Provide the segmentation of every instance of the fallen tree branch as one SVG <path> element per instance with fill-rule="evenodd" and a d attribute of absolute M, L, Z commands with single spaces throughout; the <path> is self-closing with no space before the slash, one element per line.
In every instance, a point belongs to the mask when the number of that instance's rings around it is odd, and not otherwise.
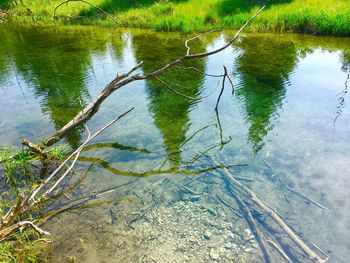
<path fill-rule="evenodd" d="M 43 230 L 34 224 L 33 222 L 27 220 L 25 221 L 21 221 L 17 223 L 6 228 L 0 230 L 0 241 L 1 241 L 11 234 L 19 229 L 24 226 L 28 225 L 34 229 L 35 231 L 41 235 L 50 235 L 50 233 L 46 231 Z"/>
<path fill-rule="evenodd" d="M 202 53 L 191 54 L 187 54 L 175 60 L 154 71 L 147 74 L 143 75 L 139 73 L 133 74 L 136 70 L 140 69 L 143 63 L 142 61 L 126 73 L 119 75 L 107 85 L 97 97 L 81 111 L 69 122 L 65 125 L 58 131 L 46 141 L 41 143 L 42 146 L 50 146 L 52 145 L 64 137 L 66 133 L 77 127 L 79 125 L 83 123 L 95 113 L 96 113 L 100 106 L 107 97 L 120 88 L 126 86 L 126 85 L 135 81 L 148 79 L 157 76 L 179 64 L 189 60 L 202 58 L 210 56 L 220 52 L 230 46 L 234 42 L 235 42 L 242 30 L 247 27 L 250 22 L 266 7 L 264 6 L 260 9 L 249 19 L 246 22 L 236 33 L 232 38 L 232 39 L 220 47 L 211 51 Z M 74 1 L 72 0 L 68 0 L 64 2 L 70 1 Z M 193 39 L 197 37 L 191 38 Z"/>
<path fill-rule="evenodd" d="M 188 46 L 188 43 L 205 35 L 215 32 L 220 31 L 218 30 L 210 30 L 210 31 L 200 34 L 191 38 L 186 40 L 185 42 L 185 46 L 187 49 L 186 55 L 189 56 L 190 54 L 190 46 Z"/>
<path fill-rule="evenodd" d="M 267 243 L 272 246 L 275 250 L 277 250 L 280 255 L 289 263 L 293 263 L 289 257 L 285 252 L 276 242 L 271 240 L 267 240 Z"/>
<path fill-rule="evenodd" d="M 14 223 L 18 218 L 26 214 L 31 209 L 52 192 L 61 182 L 73 168 L 77 160 L 82 149 L 92 140 L 102 132 L 134 109 L 134 107 L 125 112 L 100 129 L 92 135 L 88 129 L 88 139 L 70 155 L 69 155 L 55 171 L 51 173 L 49 177 L 44 180 L 41 184 L 25 195 L 24 192 L 20 192 L 16 204 L 9 209 L 5 215 L 0 218 L 0 240 L 2 240 L 25 225 L 29 225 L 35 229 L 39 233 L 44 234 L 48 233 L 42 230 L 29 221 L 22 221 Z M 72 159 L 75 158 L 71 164 L 68 168 L 53 184 L 49 189 L 42 194 L 38 200 L 35 199 L 42 189 L 47 186 L 52 179 L 65 167 L 68 161 Z"/>
<path fill-rule="evenodd" d="M 125 116 L 135 108 L 133 106 L 132 108 L 122 114 L 100 129 L 94 134 L 93 135 L 88 137 L 88 139 L 69 156 L 65 159 L 59 167 L 47 178 L 44 181 L 32 194 L 29 198 L 28 201 L 30 201 L 34 199 L 34 198 L 42 188 L 46 186 L 55 175 L 59 173 L 64 166 L 69 160 L 75 156 L 73 163 L 70 167 L 56 182 L 49 190 L 45 192 L 44 196 L 47 195 L 54 190 L 55 187 L 60 183 L 73 167 L 74 164 L 78 158 L 81 151 L 88 143 L 96 137 L 102 132 L 106 129 Z"/>
<path fill-rule="evenodd" d="M 263 254 L 265 261 L 265 263 L 269 263 L 273 261 L 272 260 L 268 247 L 268 246 L 264 237 L 260 232 L 260 231 L 256 222 L 252 215 L 250 210 L 241 198 L 231 189 L 230 193 L 231 192 L 232 196 L 236 201 L 243 211 L 245 215 L 245 218 L 249 227 L 253 233 L 256 239 Z"/>

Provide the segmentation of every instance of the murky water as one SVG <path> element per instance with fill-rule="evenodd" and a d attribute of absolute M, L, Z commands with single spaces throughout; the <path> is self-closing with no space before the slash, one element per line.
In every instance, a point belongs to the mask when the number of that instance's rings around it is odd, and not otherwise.
<path fill-rule="evenodd" d="M 77 259 L 83 262 L 248 262 L 262 261 L 255 243 L 246 241 L 244 236 L 245 222 L 220 202 L 220 198 L 235 204 L 227 189 L 220 169 L 213 170 L 217 164 L 210 156 L 218 158 L 220 163 L 234 166 L 229 169 L 234 175 L 246 178 L 243 182 L 272 207 L 276 208 L 289 225 L 305 240 L 316 244 L 330 256 L 329 262 L 348 262 L 350 255 L 350 142 L 350 118 L 348 86 L 350 69 L 350 39 L 312 37 L 296 35 L 260 35 L 244 35 L 237 44 L 214 56 L 182 65 L 196 67 L 198 71 L 177 68 L 161 76 L 172 88 L 188 96 L 202 98 L 194 101 L 175 95 L 155 79 L 133 83 L 112 95 L 88 123 L 90 129 L 94 131 L 130 107 L 135 106 L 135 110 L 95 140 L 83 153 L 79 163 L 78 171 L 94 164 L 77 188 L 62 199 L 55 207 L 63 207 L 77 199 L 95 194 L 93 201 L 118 199 L 126 197 L 130 199 L 61 214 L 48 221 L 45 226 L 53 235 L 54 240 L 51 261 L 56 262 L 68 262 Z M 184 54 L 186 50 L 183 44 L 186 37 L 173 33 L 157 33 L 149 31 L 111 31 L 94 28 L 34 29 L 3 26 L 0 31 L 0 146 L 20 145 L 21 138 L 39 142 L 61 127 L 81 109 L 80 101 L 86 105 L 110 81 L 119 73 L 126 71 L 142 60 L 144 64 L 142 71 L 147 73 Z M 192 43 L 192 50 L 201 52 L 212 49 L 224 43 L 229 33 L 204 37 Z M 223 64 L 227 67 L 234 83 L 235 92 L 226 84 L 217 115 L 214 110 L 222 79 L 208 76 L 203 73 L 222 74 Z M 66 140 L 67 147 L 76 147 L 86 136 L 82 127 L 70 133 Z M 321 209 L 288 189 L 293 189 L 328 208 Z M 264 222 L 262 215 L 254 213 L 259 222 Z"/>

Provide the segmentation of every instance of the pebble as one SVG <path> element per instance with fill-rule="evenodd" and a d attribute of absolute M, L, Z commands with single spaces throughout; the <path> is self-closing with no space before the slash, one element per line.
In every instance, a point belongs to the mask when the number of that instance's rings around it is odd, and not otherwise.
<path fill-rule="evenodd" d="M 201 196 L 199 195 L 195 195 L 185 194 L 182 199 L 184 200 L 182 201 L 189 201 L 194 202 L 199 200 Z"/>
<path fill-rule="evenodd" d="M 191 237 L 187 240 L 190 242 L 196 244 L 198 244 L 198 240 L 196 238 L 192 237 Z"/>
<path fill-rule="evenodd" d="M 234 233 L 229 233 L 228 236 L 230 238 L 233 240 L 235 240 L 236 236 Z"/>
<path fill-rule="evenodd" d="M 208 230 L 206 231 L 205 232 L 203 236 L 203 237 L 208 240 L 214 235 Z"/>
<path fill-rule="evenodd" d="M 258 248 L 258 244 L 255 242 L 251 244 L 252 246 L 253 247 L 257 249 Z"/>
<path fill-rule="evenodd" d="M 251 233 L 250 229 L 244 229 L 243 232 L 243 236 L 248 239 L 250 238 L 251 234 Z"/>
<path fill-rule="evenodd" d="M 232 244 L 230 243 L 225 243 L 225 245 L 224 245 L 226 249 L 228 249 L 232 248 Z"/>
<path fill-rule="evenodd" d="M 248 247 L 244 249 L 244 252 L 249 253 L 254 249 L 250 247 Z"/>
<path fill-rule="evenodd" d="M 211 249 L 209 255 L 211 259 L 216 260 L 220 258 L 218 257 L 220 257 L 218 253 L 215 249 Z"/>
<path fill-rule="evenodd" d="M 233 224 L 231 222 L 228 222 L 224 223 L 224 228 L 227 229 L 232 229 L 233 228 Z"/>
<path fill-rule="evenodd" d="M 253 235 L 249 237 L 249 242 L 251 243 L 255 243 L 255 240 Z"/>

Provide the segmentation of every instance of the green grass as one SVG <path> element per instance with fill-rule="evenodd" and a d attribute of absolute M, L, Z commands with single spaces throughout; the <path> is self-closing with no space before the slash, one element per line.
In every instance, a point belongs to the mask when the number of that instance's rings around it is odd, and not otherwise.
<path fill-rule="evenodd" d="M 150 28 L 162 31 L 180 31 L 184 32 L 203 31 L 215 28 L 235 29 L 241 26 L 253 13 L 257 11 L 263 1 L 255 0 L 163 0 L 156 1 L 147 0 L 90 0 L 90 2 L 102 8 L 117 19 L 119 26 L 130 27 Z M 350 0 L 270 0 L 266 9 L 250 26 L 249 30 L 255 32 L 291 32 L 308 33 L 324 35 L 350 36 Z M 11 4 L 9 0 L 0 0 L 0 8 L 7 8 L 13 14 L 12 20 L 25 23 L 54 24 L 53 9 L 62 1 L 32 0 L 23 0 L 23 5 L 17 0 L 18 4 Z M 59 16 L 58 23 L 95 24 L 106 26 L 115 26 L 114 22 L 97 11 L 92 7 L 81 2 L 71 2 L 60 7 L 57 13 Z"/>
<path fill-rule="evenodd" d="M 46 259 L 48 256 L 49 244 L 44 241 L 34 230 L 29 229 L 27 230 L 22 230 L 22 233 L 17 233 L 12 236 L 10 240 L 0 242 L 0 263 L 16 263 L 21 262 L 32 263 L 47 262 Z"/>

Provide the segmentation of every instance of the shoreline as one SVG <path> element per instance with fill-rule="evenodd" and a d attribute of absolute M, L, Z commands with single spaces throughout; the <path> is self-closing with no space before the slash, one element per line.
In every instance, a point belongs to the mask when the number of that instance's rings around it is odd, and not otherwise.
<path fill-rule="evenodd" d="M 54 19 L 54 10 L 62 2 L 54 0 L 44 4 L 36 1 L 22 1 L 25 3 L 6 7 L 0 5 L 0 9 L 7 13 L 6 17 L 9 23 L 46 26 L 59 25 L 94 25 L 108 28 L 116 26 L 126 28 L 150 29 L 163 32 L 172 31 L 183 33 L 200 33 L 211 30 L 236 30 L 261 6 L 253 1 L 210 0 L 166 1 L 157 1 L 141 0 L 133 2 L 121 3 L 117 1 L 91 0 L 90 2 L 106 12 L 108 16 L 95 8 L 79 2 L 62 5 L 56 11 L 56 15 Z M 269 3 L 266 8 L 247 28 L 244 32 L 257 33 L 298 33 L 310 35 L 320 35 L 345 37 L 350 35 L 350 7 L 347 0 L 337 1 L 333 0 L 319 1 L 312 0 L 275 1 L 277 3 Z"/>

